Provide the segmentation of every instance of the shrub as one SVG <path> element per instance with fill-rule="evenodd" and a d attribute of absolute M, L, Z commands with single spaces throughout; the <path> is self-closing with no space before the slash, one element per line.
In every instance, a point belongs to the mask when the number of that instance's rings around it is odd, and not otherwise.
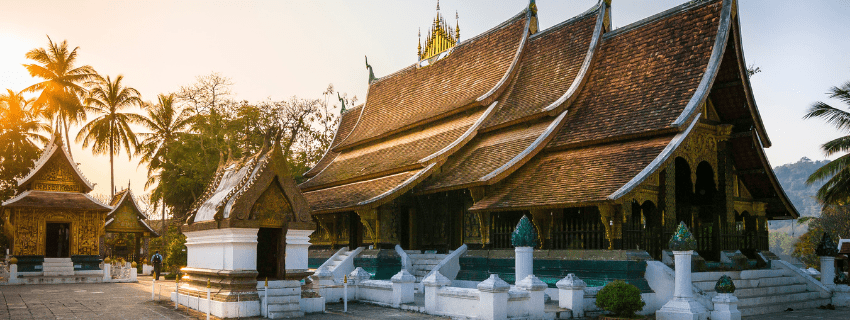
<path fill-rule="evenodd" d="M 636 312 L 641 310 L 645 305 L 640 295 L 640 290 L 635 286 L 627 283 L 621 280 L 616 280 L 605 285 L 598 293 L 596 299 L 596 305 L 601 309 L 612 312 L 615 317 L 634 317 Z"/>

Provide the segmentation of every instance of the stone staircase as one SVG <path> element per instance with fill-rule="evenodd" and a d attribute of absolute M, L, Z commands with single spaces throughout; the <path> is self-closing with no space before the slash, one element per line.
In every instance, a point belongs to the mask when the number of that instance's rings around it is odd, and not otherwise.
<path fill-rule="evenodd" d="M 64 276 L 74 276 L 74 267 L 71 258 L 44 258 L 43 267 L 43 276 L 47 277 Z"/>
<path fill-rule="evenodd" d="M 788 269 L 764 269 L 760 270 L 733 271 L 723 272 L 710 272 L 692 273 L 693 284 L 711 297 L 716 295 L 714 287 L 718 279 L 725 274 L 731 277 L 736 287 L 735 295 L 739 300 L 738 308 L 742 316 L 760 315 L 784 311 L 789 308 L 796 310 L 814 308 L 831 303 L 830 299 L 821 297 L 820 292 L 810 291 L 804 279 L 798 276 Z"/>
<path fill-rule="evenodd" d="M 416 277 L 416 282 L 419 283 L 427 276 L 429 272 L 445 258 L 449 255 L 447 254 L 425 253 L 421 253 L 417 250 L 405 250 L 412 262 L 412 270 L 409 272 Z"/>
<path fill-rule="evenodd" d="M 301 289 L 299 281 L 268 281 L 268 313 L 267 317 L 272 319 L 279 318 L 303 317 L 304 313 L 302 312 L 300 307 Z M 258 289 L 260 297 L 264 297 L 264 282 L 258 280 Z M 265 309 L 260 312 L 265 315 Z"/>
<path fill-rule="evenodd" d="M 354 270 L 353 258 L 360 254 L 365 248 L 363 247 L 359 247 L 353 250 L 348 250 L 348 247 L 343 247 L 318 268 L 327 268 L 327 270 L 334 274 L 334 279 L 341 281 L 344 276 Z"/>

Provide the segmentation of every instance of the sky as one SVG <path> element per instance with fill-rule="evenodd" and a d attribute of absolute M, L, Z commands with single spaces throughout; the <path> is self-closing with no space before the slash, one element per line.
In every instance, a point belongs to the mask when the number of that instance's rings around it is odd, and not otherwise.
<path fill-rule="evenodd" d="M 103 75 L 125 75 L 124 84 L 140 90 L 144 101 L 154 101 L 157 94 L 173 92 L 194 82 L 196 77 L 216 72 L 233 79 L 233 98 L 255 102 L 267 99 L 283 100 L 293 96 L 316 99 L 330 83 L 339 91 L 365 100 L 368 75 L 363 60 L 366 55 L 378 78 L 416 63 L 417 31 L 428 30 L 435 15 L 436 0 L 403 1 L 125 1 L 85 0 L 79 1 L 3 0 L 0 11 L 0 90 L 11 89 L 18 91 L 36 82 L 24 69 L 26 51 L 47 46 L 47 35 L 55 41 L 67 40 L 70 47 L 79 47 L 78 64 L 90 65 Z M 798 161 L 802 157 L 827 159 L 819 149 L 821 144 L 842 134 L 820 120 L 802 120 L 809 105 L 818 100 L 841 106 L 840 102 L 827 99 L 828 88 L 850 81 L 850 1 L 739 0 L 739 8 L 745 60 L 763 71 L 750 78 L 755 98 L 773 146 L 766 151 L 772 166 Z M 443 0 L 440 4 L 442 15 L 454 26 L 457 11 L 462 41 L 476 35 L 510 18 L 527 6 L 528 0 Z M 667 0 L 613 0 L 612 27 L 619 28 L 686 2 Z M 584 12 L 595 4 L 595 0 L 537 0 L 541 30 Z M 96 184 L 93 194 L 109 194 L 109 157 L 93 155 L 76 143 L 72 150 L 85 175 Z M 146 168 L 124 154 L 115 158 L 116 186 L 126 186 L 129 182 L 136 196 L 150 192 L 144 189 Z"/>

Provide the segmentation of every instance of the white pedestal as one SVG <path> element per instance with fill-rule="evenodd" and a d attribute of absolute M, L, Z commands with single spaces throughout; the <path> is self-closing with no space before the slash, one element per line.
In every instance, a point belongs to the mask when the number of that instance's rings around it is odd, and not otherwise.
<path fill-rule="evenodd" d="M 153 269 L 154 269 L 152 265 L 144 264 L 143 263 L 142 270 L 142 275 L 150 275 L 153 273 Z"/>
<path fill-rule="evenodd" d="M 681 320 L 685 319 L 698 320 L 707 320 L 709 314 L 708 310 L 694 299 L 693 294 L 693 288 L 691 274 L 691 256 L 694 251 L 674 251 L 675 261 L 675 280 L 674 297 L 663 306 L 656 314 L 656 320 Z"/>
<path fill-rule="evenodd" d="M 566 277 L 555 284 L 558 288 L 559 296 L 559 307 L 570 309 L 572 312 L 573 317 L 578 317 L 576 318 L 584 317 L 584 290 L 586 287 L 586 283 L 571 273 Z"/>
<path fill-rule="evenodd" d="M 515 247 L 515 284 L 529 276 L 533 274 L 533 247 Z"/>
<path fill-rule="evenodd" d="M 821 266 L 820 270 L 821 274 L 821 281 L 823 285 L 829 288 L 833 288 L 835 285 L 834 281 L 835 275 L 835 267 L 834 263 L 835 257 L 827 256 L 821 256 L 820 259 Z"/>
<path fill-rule="evenodd" d="M 112 269 L 111 271 L 112 265 L 110 264 L 104 263 L 103 268 L 103 282 L 112 282 Z"/>
<path fill-rule="evenodd" d="M 257 235 L 259 228 L 228 228 L 226 229 L 215 229 L 189 232 L 185 232 L 188 259 L 186 267 L 220 270 L 256 270 L 257 250 Z"/>
<path fill-rule="evenodd" d="M 288 229 L 286 235 L 285 263 L 287 271 L 291 270 L 296 271 L 306 271 L 308 268 L 308 249 L 310 245 L 309 237 L 313 230 L 298 230 Z"/>
<path fill-rule="evenodd" d="M 738 299 L 734 295 L 727 293 L 720 293 L 711 300 L 714 304 L 714 309 L 711 313 L 711 320 L 741 320 L 741 312 L 737 309 Z"/>

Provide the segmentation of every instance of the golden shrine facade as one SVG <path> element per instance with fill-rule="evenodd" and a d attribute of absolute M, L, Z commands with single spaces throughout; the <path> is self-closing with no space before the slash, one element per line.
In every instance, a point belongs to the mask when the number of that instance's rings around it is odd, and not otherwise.
<path fill-rule="evenodd" d="M 0 205 L 3 214 L 5 235 L 12 240 L 12 254 L 16 256 L 35 256 L 63 258 L 74 256 L 99 255 L 99 239 L 104 233 L 104 219 L 111 208 L 88 195 L 94 186 L 82 175 L 61 142 L 61 138 L 56 137 L 46 146 L 41 157 L 36 161 L 34 169 L 26 176 L 18 180 L 18 194 Z"/>

